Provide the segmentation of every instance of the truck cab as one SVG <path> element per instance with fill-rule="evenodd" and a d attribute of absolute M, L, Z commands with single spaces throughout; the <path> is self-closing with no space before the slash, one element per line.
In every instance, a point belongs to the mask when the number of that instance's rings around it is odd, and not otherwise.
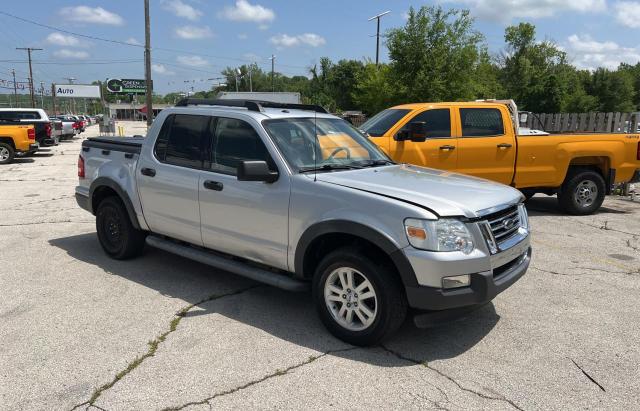
<path fill-rule="evenodd" d="M 518 188 L 529 197 L 536 193 L 557 194 L 561 205 L 568 213 L 581 215 L 594 213 L 615 184 L 636 181 L 640 175 L 640 136 L 632 134 L 563 134 L 533 133 L 519 134 L 516 105 L 511 101 L 480 101 L 476 102 L 432 103 L 407 104 L 390 108 L 374 116 L 360 127 L 370 138 L 395 161 L 466 174 L 491 180 Z"/>

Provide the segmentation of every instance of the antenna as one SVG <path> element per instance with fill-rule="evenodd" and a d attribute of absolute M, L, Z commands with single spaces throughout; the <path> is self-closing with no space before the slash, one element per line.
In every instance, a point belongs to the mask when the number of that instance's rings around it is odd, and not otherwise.
<path fill-rule="evenodd" d="M 322 156 L 322 151 L 317 133 L 317 113 L 314 109 L 314 138 L 316 142 L 320 156 Z M 317 158 L 318 154 L 314 152 L 314 182 L 318 181 L 317 180 Z"/>

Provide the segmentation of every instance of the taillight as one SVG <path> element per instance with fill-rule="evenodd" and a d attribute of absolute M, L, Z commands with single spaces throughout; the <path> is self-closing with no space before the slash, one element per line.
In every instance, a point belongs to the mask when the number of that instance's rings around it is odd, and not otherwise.
<path fill-rule="evenodd" d="M 30 127 L 28 130 L 28 139 L 31 140 L 35 140 L 36 133 L 34 128 Z"/>
<path fill-rule="evenodd" d="M 45 129 L 47 137 L 50 137 L 52 132 L 52 128 L 50 123 L 46 123 L 45 125 Z"/>
<path fill-rule="evenodd" d="M 72 126 L 74 130 L 75 129 L 78 129 L 78 123 L 76 122 L 74 122 Z"/>
<path fill-rule="evenodd" d="M 637 152 L 637 160 L 640 160 L 640 142 L 638 143 Z"/>
<path fill-rule="evenodd" d="M 78 177 L 81 178 L 85 178 L 85 165 L 83 157 L 80 155 L 78 159 L 78 164 L 77 162 L 78 168 Z"/>

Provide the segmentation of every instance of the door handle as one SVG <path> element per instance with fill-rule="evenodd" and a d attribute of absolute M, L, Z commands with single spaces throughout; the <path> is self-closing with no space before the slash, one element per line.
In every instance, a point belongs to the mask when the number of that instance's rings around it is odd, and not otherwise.
<path fill-rule="evenodd" d="M 223 184 L 219 182 L 208 180 L 206 180 L 203 185 L 204 185 L 205 188 L 208 189 L 216 191 L 222 191 L 223 189 Z"/>
<path fill-rule="evenodd" d="M 439 147 L 440 150 L 454 150 L 455 148 L 455 146 L 449 145 L 444 145 Z"/>
<path fill-rule="evenodd" d="M 146 176 L 153 177 L 156 175 L 156 170 L 151 168 L 147 168 L 145 167 L 141 169 L 140 173 Z"/>
<path fill-rule="evenodd" d="M 502 143 L 497 145 L 498 148 L 511 148 L 512 146 L 512 144 L 506 143 Z"/>

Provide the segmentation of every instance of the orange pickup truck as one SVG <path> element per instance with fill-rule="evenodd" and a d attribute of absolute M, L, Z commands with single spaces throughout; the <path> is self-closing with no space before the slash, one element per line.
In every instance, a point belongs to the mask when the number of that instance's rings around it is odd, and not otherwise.
<path fill-rule="evenodd" d="M 615 184 L 638 181 L 640 177 L 640 136 L 636 134 L 596 134 L 520 135 L 517 118 L 517 108 L 513 102 L 481 101 L 483 102 L 425 103 L 400 105 L 380 112 L 360 127 L 382 149 L 395 161 L 463 173 L 507 184 L 521 190 L 527 198 L 537 193 L 557 194 L 560 205 L 568 213 L 578 215 L 590 214 L 598 209 Z"/>
<path fill-rule="evenodd" d="M 7 164 L 12 162 L 16 153 L 27 154 L 35 152 L 39 147 L 35 140 L 36 136 L 35 130 L 33 125 L 26 125 L 22 124 L 18 121 L 4 120 L 0 120 L 0 164 Z"/>

